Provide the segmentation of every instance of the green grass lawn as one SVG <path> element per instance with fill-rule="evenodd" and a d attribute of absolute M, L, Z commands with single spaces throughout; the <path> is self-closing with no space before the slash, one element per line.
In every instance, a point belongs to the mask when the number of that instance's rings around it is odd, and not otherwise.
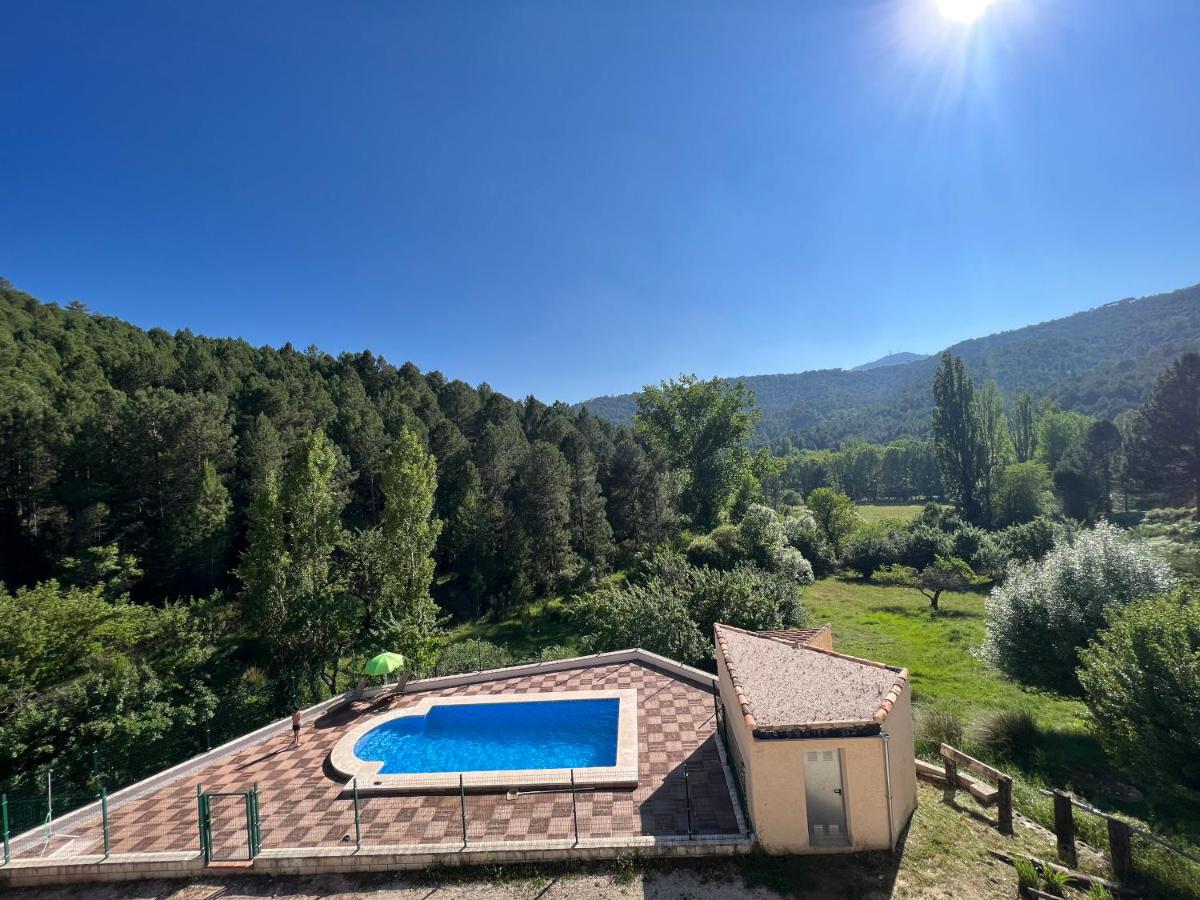
<path fill-rule="evenodd" d="M 912 504 L 881 502 L 875 503 L 863 503 L 857 505 L 858 515 L 867 523 L 874 523 L 886 519 L 898 519 L 904 521 L 908 521 L 917 517 L 924 508 L 924 504 Z"/>

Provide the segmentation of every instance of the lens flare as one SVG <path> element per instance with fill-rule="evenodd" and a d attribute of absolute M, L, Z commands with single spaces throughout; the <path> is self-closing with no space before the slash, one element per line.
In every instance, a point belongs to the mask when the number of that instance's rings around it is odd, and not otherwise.
<path fill-rule="evenodd" d="M 978 20 L 986 11 L 993 0 L 936 0 L 937 5 L 943 17 L 949 20 L 965 24 L 969 24 Z"/>

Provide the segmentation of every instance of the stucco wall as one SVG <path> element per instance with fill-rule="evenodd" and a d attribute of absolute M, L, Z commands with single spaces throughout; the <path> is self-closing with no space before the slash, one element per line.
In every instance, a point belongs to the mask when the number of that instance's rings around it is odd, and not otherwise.
<path fill-rule="evenodd" d="M 912 712 L 910 684 L 906 681 L 901 693 L 882 726 L 889 736 L 888 747 L 891 764 L 893 818 L 897 837 L 917 806 L 917 783 L 915 767 L 914 731 Z"/>
<path fill-rule="evenodd" d="M 892 810 L 889 818 L 884 743 L 880 737 L 768 740 L 754 739 L 735 695 L 723 658 L 718 654 L 718 673 L 721 698 L 726 714 L 728 739 L 735 757 L 745 761 L 747 799 L 753 827 L 760 844 L 771 853 L 840 852 L 873 849 L 890 849 L 916 803 L 916 787 L 909 688 L 907 684 L 885 723 L 890 738 L 885 748 L 892 765 Z M 813 848 L 809 842 L 804 771 L 804 752 L 829 749 L 840 751 L 849 846 L 845 848 Z"/>

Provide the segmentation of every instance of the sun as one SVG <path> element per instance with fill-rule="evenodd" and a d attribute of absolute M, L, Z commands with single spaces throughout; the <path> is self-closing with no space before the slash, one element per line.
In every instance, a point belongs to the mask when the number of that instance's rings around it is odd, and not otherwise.
<path fill-rule="evenodd" d="M 967 24 L 977 21 L 986 11 L 993 0 L 936 0 L 937 5 L 943 17 L 952 21 Z"/>

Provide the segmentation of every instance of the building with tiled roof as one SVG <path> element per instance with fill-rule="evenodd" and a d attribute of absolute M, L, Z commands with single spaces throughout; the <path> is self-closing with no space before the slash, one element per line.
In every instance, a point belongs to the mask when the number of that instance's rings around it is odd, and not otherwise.
<path fill-rule="evenodd" d="M 820 629 L 754 632 L 717 623 L 714 630 L 724 729 L 743 783 L 754 829 L 766 849 L 778 852 L 820 852 L 892 848 L 916 804 L 911 694 L 907 670 L 834 652 L 828 625 Z"/>

